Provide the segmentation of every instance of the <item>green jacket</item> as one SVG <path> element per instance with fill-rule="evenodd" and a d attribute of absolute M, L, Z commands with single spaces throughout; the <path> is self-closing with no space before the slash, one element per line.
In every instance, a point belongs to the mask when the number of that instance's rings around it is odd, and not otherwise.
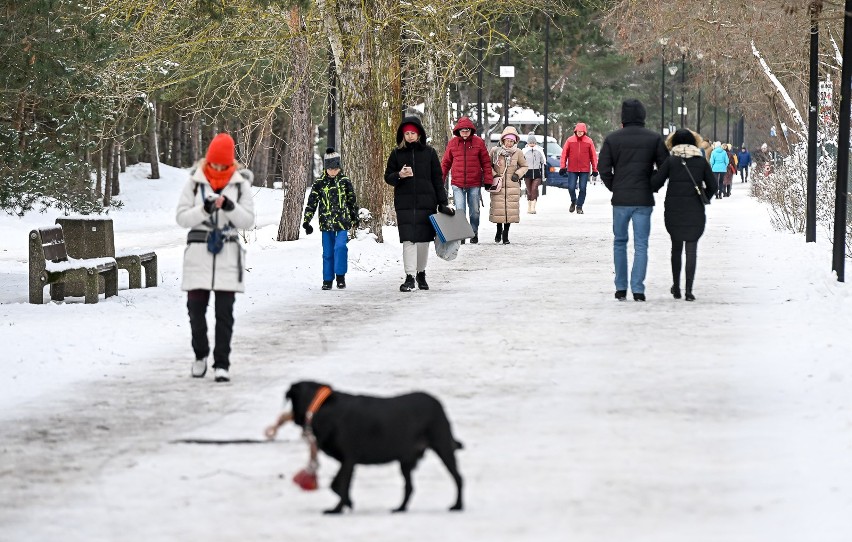
<path fill-rule="evenodd" d="M 341 173 L 332 178 L 328 176 L 327 172 L 323 172 L 322 176 L 313 183 L 304 214 L 304 223 L 310 223 L 319 206 L 319 223 L 321 231 L 336 231 L 347 230 L 358 225 L 358 209 L 354 189 L 349 178 Z"/>

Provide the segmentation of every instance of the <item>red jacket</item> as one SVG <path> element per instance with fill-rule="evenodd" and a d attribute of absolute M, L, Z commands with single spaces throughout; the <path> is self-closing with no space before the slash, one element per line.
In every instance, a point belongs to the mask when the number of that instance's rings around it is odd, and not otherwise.
<path fill-rule="evenodd" d="M 475 134 L 475 126 L 469 118 L 461 117 L 453 129 L 454 136 L 448 143 L 441 163 L 443 179 L 446 179 L 448 173 L 452 173 L 452 185 L 462 188 L 473 188 L 493 184 L 493 178 L 490 158 L 484 140 Z M 471 134 L 466 140 L 459 135 L 460 128 L 471 128 Z"/>
<path fill-rule="evenodd" d="M 570 172 L 580 173 L 597 172 L 597 155 L 593 141 L 588 137 L 585 123 L 578 123 L 573 131 L 576 133 L 567 139 L 564 144 L 560 162 L 560 168 L 566 168 Z M 584 135 L 579 138 L 575 135 L 579 131 L 583 131 Z"/>

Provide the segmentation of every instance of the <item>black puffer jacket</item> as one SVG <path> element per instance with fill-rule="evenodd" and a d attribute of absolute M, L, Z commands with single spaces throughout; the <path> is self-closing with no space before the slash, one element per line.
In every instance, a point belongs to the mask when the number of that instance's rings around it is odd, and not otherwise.
<path fill-rule="evenodd" d="M 705 206 L 694 186 L 697 184 L 709 202 L 715 193 L 717 184 L 709 164 L 701 155 L 697 147 L 682 145 L 674 148 L 672 154 L 652 177 L 651 184 L 656 192 L 669 180 L 664 205 L 665 212 L 664 216 L 666 229 L 674 241 L 697 241 L 704 232 L 706 219 L 705 214 Z M 680 147 L 692 152 L 681 152 Z M 685 168 L 683 162 L 687 163 Z"/>
<path fill-rule="evenodd" d="M 438 204 L 446 205 L 449 201 L 443 184 L 441 165 L 436 152 L 431 146 L 425 144 L 426 134 L 419 119 L 415 117 L 405 117 L 397 130 L 397 148 L 392 151 L 388 159 L 385 174 L 385 181 L 394 187 L 394 204 L 397 216 L 397 222 L 401 242 L 428 242 L 434 240 L 435 232 L 429 219 L 430 215 L 436 213 Z M 420 134 L 419 140 L 412 144 L 403 144 L 402 127 L 407 124 L 415 124 Z M 413 171 L 413 177 L 400 178 L 399 172 L 405 164 L 411 166 Z"/>
<path fill-rule="evenodd" d="M 660 134 L 645 128 L 645 108 L 639 100 L 625 100 L 622 105 L 622 120 L 623 128 L 609 134 L 605 139 L 599 155 L 598 170 L 605 185 L 613 194 L 611 201 L 612 206 L 654 206 L 654 199 L 650 182 L 654 164 L 659 169 L 669 154 Z"/>

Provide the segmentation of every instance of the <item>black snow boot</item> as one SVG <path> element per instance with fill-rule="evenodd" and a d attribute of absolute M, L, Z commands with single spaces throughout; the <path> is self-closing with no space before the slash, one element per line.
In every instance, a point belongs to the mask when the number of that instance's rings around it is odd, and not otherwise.
<path fill-rule="evenodd" d="M 671 287 L 670 291 L 674 298 L 675 299 L 681 299 L 681 291 L 679 285 L 675 284 Z"/>
<path fill-rule="evenodd" d="M 502 237 L 502 242 L 505 246 L 505 244 L 510 244 L 509 237 L 508 239 L 510 223 L 506 223 L 503 228 Z"/>
<path fill-rule="evenodd" d="M 495 237 L 495 243 L 499 243 L 501 241 L 503 229 L 503 225 L 502 223 L 498 223 L 497 225 L 497 229 Z"/>
<path fill-rule="evenodd" d="M 344 289 L 346 288 L 345 275 L 336 275 L 336 281 L 338 290 L 339 289 Z"/>
<path fill-rule="evenodd" d="M 429 290 L 429 287 L 426 281 L 425 275 L 425 271 L 421 271 L 416 274 L 416 281 L 417 285 L 420 290 Z"/>
<path fill-rule="evenodd" d="M 323 281 L 322 288 L 322 290 L 331 290 L 332 288 L 332 281 L 328 280 L 329 281 Z"/>
<path fill-rule="evenodd" d="M 410 275 L 406 275 L 406 279 L 400 286 L 400 292 L 409 292 L 413 290 L 415 286 L 415 280 L 414 276 Z"/>

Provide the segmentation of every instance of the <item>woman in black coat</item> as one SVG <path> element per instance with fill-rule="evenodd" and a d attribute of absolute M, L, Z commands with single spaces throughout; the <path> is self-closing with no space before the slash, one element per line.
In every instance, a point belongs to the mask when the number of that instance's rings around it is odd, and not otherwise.
<path fill-rule="evenodd" d="M 408 292 L 415 288 L 415 272 L 418 289 L 429 290 L 425 275 L 430 241 L 435 239 L 435 231 L 428 217 L 437 211 L 450 215 L 454 215 L 454 210 L 448 206 L 448 197 L 442 181 L 441 165 L 435 149 L 426 144 L 426 133 L 418 117 L 405 117 L 398 128 L 396 139 L 397 145 L 388 158 L 385 174 L 385 181 L 394 187 L 394 202 L 400 239 L 403 245 L 403 259 L 406 278 L 399 291 Z"/>
<path fill-rule="evenodd" d="M 681 299 L 680 281 L 681 267 L 681 256 L 685 244 L 686 260 L 685 300 L 694 302 L 693 287 L 697 257 L 697 243 L 704 231 L 706 221 L 705 206 L 716 191 L 717 184 L 709 165 L 699 149 L 701 137 L 687 129 L 679 129 L 667 141 L 671 154 L 651 179 L 652 188 L 657 191 L 669 180 L 665 201 L 664 221 L 672 241 L 671 261 L 672 267 L 673 285 L 670 290 L 675 299 Z"/>

